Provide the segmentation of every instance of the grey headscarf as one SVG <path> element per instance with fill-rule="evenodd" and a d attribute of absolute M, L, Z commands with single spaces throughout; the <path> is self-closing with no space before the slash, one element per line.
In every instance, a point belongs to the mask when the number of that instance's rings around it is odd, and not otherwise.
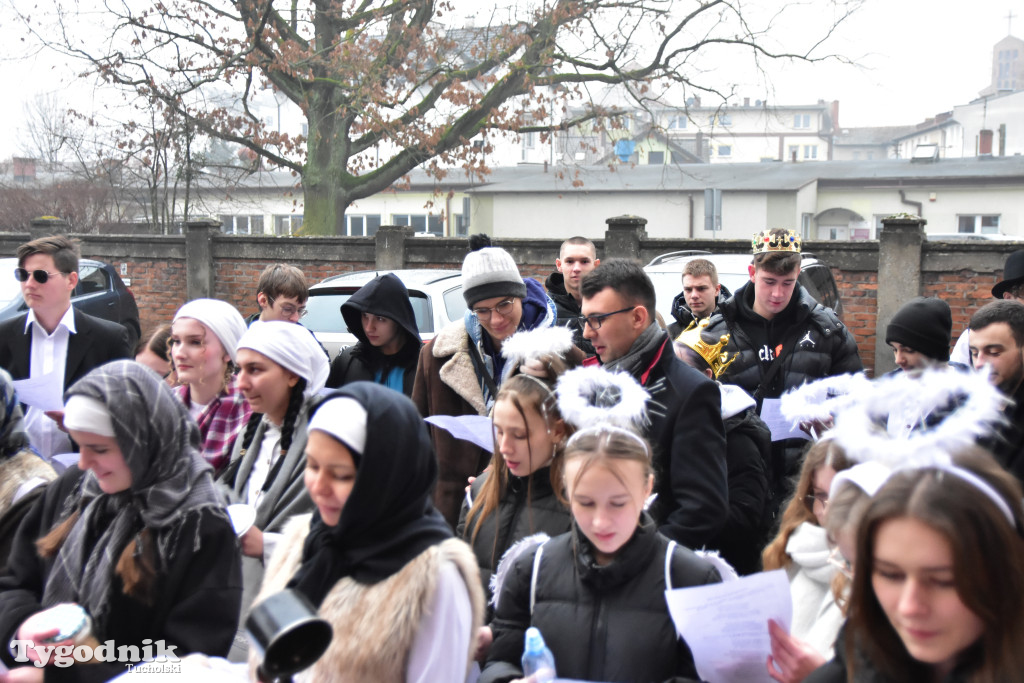
<path fill-rule="evenodd" d="M 17 400 L 12 378 L 5 370 L 0 369 L 0 392 L 4 406 L 3 420 L 0 424 L 0 458 L 7 458 L 28 447 L 29 442 L 25 428 L 21 406 Z"/>
<path fill-rule="evenodd" d="M 146 528 L 150 529 L 158 559 L 158 572 L 167 568 L 179 546 L 190 541 L 178 537 L 186 516 L 205 509 L 215 510 L 227 520 L 221 499 L 215 488 L 211 468 L 201 456 L 198 426 L 159 375 L 135 361 L 116 361 L 93 370 L 67 390 L 65 400 L 77 394 L 95 399 L 108 406 L 118 444 L 131 473 L 132 483 L 128 490 L 113 494 L 103 493 L 93 472 L 85 474 L 76 506 L 81 514 L 58 553 L 45 585 L 43 606 L 72 601 L 83 605 L 102 629 L 105 621 L 116 564 L 125 547 Z M 191 542 L 198 546 L 198 535 Z M 96 540 L 86 543 L 90 535 Z"/>

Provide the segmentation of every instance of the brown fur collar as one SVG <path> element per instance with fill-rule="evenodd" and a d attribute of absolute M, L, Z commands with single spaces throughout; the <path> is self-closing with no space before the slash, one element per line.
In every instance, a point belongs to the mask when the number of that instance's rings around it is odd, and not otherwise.
<path fill-rule="evenodd" d="M 440 359 L 451 356 L 441 367 L 439 373 L 440 379 L 471 406 L 480 415 L 487 415 L 487 410 L 479 380 L 469 352 L 470 338 L 463 321 L 455 321 L 442 329 L 436 336 L 433 344 L 432 353 L 434 357 Z"/>
<path fill-rule="evenodd" d="M 459 569 L 467 588 L 473 610 L 472 636 L 466 658 L 467 673 L 474 655 L 477 633 L 482 624 L 484 599 L 475 558 L 467 545 L 458 539 L 450 539 L 421 553 L 396 574 L 378 584 L 364 585 L 350 579 L 342 579 L 330 590 L 318 612 L 334 627 L 334 637 L 326 653 L 304 676 L 318 683 L 333 683 L 373 681 L 405 681 L 408 654 L 416 636 L 416 629 L 432 600 L 441 568 L 445 562 L 452 562 Z M 267 568 L 264 583 L 255 603 L 284 588 L 300 564 L 303 542 L 308 534 L 311 515 L 302 515 L 290 521 Z M 250 671 L 255 673 L 256 655 L 250 650 Z"/>

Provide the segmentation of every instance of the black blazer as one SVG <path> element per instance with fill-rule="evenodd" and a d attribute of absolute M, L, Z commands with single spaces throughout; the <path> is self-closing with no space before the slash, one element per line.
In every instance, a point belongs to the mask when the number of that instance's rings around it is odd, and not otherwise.
<path fill-rule="evenodd" d="M 94 368 L 114 360 L 132 358 L 127 330 L 121 325 L 92 316 L 75 309 L 74 314 L 75 334 L 70 335 L 65 367 L 64 390 Z M 32 329 L 25 330 L 25 323 L 28 313 L 0 323 L 0 366 L 9 372 L 14 380 L 29 378 L 30 369 Z"/>

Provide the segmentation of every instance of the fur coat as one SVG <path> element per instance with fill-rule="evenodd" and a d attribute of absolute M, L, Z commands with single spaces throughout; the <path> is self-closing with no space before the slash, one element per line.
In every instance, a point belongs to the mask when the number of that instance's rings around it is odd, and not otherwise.
<path fill-rule="evenodd" d="M 362 584 L 350 578 L 341 579 L 327 595 L 319 610 L 319 615 L 330 623 L 335 632 L 326 653 L 303 675 L 318 683 L 369 682 L 400 682 L 406 680 L 409 653 L 417 636 L 417 628 L 431 603 L 442 566 L 446 563 L 453 563 L 463 578 L 469 595 L 473 613 L 470 647 L 466 655 L 467 674 L 476 650 L 476 634 L 482 625 L 484 599 L 474 555 L 466 544 L 456 539 L 450 539 L 423 552 L 397 573 L 376 584 Z M 311 515 L 302 515 L 291 520 L 267 568 L 263 585 L 255 604 L 284 589 L 301 563 L 304 542 L 309 531 Z M 254 674 L 259 663 L 254 653 L 250 651 L 250 671 Z"/>

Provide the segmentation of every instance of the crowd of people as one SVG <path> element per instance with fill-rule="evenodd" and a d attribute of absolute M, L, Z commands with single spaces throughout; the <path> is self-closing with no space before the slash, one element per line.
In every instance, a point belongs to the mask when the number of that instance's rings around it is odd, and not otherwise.
<path fill-rule="evenodd" d="M 599 257 L 593 242 L 579 236 L 566 240 L 545 283 L 522 275 L 510 253 L 485 241 L 466 254 L 462 269 L 466 314 L 423 344 L 405 286 L 394 274 L 380 274 L 345 301 L 338 313 L 358 341 L 333 359 L 302 322 L 309 290 L 296 267 L 275 263 L 261 273 L 250 318 L 224 300 L 190 300 L 131 352 L 125 329 L 74 310 L 69 298 L 77 282 L 77 244 L 62 235 L 33 240 L 19 247 L 16 272 L 29 312 L 0 326 L 0 665 L 0 681 L 110 681 L 156 648 L 183 676 L 222 681 L 263 679 L 262 648 L 250 646 L 245 626 L 248 613 L 285 589 L 302 596 L 333 631 L 325 652 L 296 678 L 307 681 L 530 682 L 522 661 L 528 629 L 540 629 L 561 679 L 609 682 L 704 681 L 701 663 L 673 623 L 665 593 L 780 569 L 789 581 L 792 620 L 761 624 L 769 649 L 762 674 L 782 683 L 845 681 L 1015 681 L 1024 666 L 1024 493 L 1024 251 L 1012 255 L 991 303 L 978 309 L 950 357 L 952 317 L 945 301 L 920 297 L 906 301 L 885 330 L 898 369 L 872 381 L 863 376 L 855 339 L 832 310 L 815 301 L 800 283 L 800 238 L 791 231 L 769 230 L 753 237 L 749 282 L 728 293 L 710 260 L 689 260 L 668 326 L 656 315 L 654 287 L 638 262 Z M 483 440 L 425 421 L 434 416 L 490 425 Z"/>

